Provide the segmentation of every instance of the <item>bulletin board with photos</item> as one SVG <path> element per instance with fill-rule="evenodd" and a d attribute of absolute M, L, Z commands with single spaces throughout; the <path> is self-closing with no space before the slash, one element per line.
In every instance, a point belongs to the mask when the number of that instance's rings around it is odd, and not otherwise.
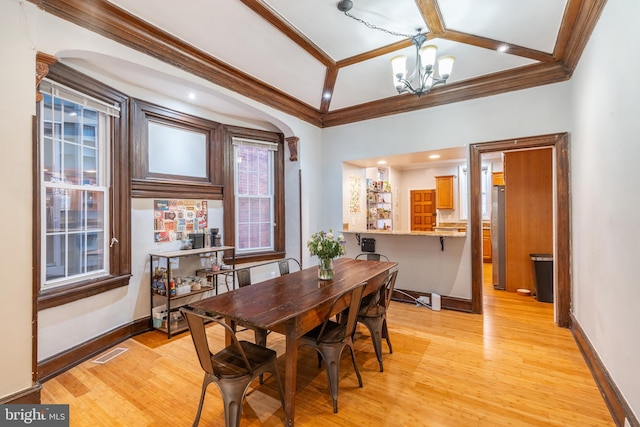
<path fill-rule="evenodd" d="M 191 233 L 204 233 L 208 227 L 207 208 L 207 201 L 199 200 L 162 199 L 160 200 L 154 200 L 154 242 L 168 242 L 181 240 Z"/>

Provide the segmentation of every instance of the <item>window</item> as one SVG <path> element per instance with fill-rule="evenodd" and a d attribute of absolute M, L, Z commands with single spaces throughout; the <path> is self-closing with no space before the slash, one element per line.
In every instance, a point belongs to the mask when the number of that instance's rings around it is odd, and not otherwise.
<path fill-rule="evenodd" d="M 44 98 L 38 103 L 38 137 L 36 141 L 36 168 L 38 172 L 37 203 L 38 220 L 35 224 L 34 236 L 35 246 L 40 248 L 39 264 L 35 265 L 40 293 L 38 308 L 42 309 L 64 304 L 83 297 L 128 284 L 130 268 L 129 218 L 121 212 L 129 212 L 128 169 L 128 147 L 120 111 L 127 101 L 125 97 L 60 64 L 56 64 L 50 68 L 49 78 L 40 82 L 39 89 Z M 78 89 L 62 85 L 60 81 L 77 85 Z M 99 93 L 103 99 L 96 98 Z"/>
<path fill-rule="evenodd" d="M 234 138 L 233 143 L 234 147 L 235 171 L 234 185 L 235 191 L 235 209 L 237 213 L 235 217 L 236 233 L 235 244 L 237 253 L 249 252 L 274 251 L 274 185 L 273 181 L 274 173 L 274 152 L 277 151 L 278 145 L 273 143 Z"/>
<path fill-rule="evenodd" d="M 137 99 L 132 99 L 132 192 L 133 197 L 154 198 L 184 198 L 185 194 L 194 199 L 222 200 L 223 196 L 224 162 L 224 145 L 222 141 L 221 124 Z"/>
<path fill-rule="evenodd" d="M 491 165 L 487 165 L 481 167 L 481 198 L 482 206 L 481 210 L 483 219 L 489 219 L 490 212 L 489 211 L 490 202 L 489 197 L 491 186 Z M 468 173 L 466 165 L 459 165 L 459 175 L 461 178 L 459 181 L 460 215 L 460 220 L 467 220 L 469 211 L 468 202 Z"/>
<path fill-rule="evenodd" d="M 285 253 L 284 165 L 284 136 L 279 133 L 225 125 L 222 133 L 224 140 L 225 169 L 223 206 L 224 210 L 223 244 L 236 246 L 236 261 L 244 262 L 269 260 L 283 257 Z"/>
<path fill-rule="evenodd" d="M 44 96 L 40 106 L 40 129 L 42 145 L 41 196 L 44 201 L 42 213 L 42 253 L 42 290 L 81 279 L 104 276 L 110 267 L 107 248 L 109 232 L 107 219 L 109 194 L 107 169 L 104 162 L 108 157 L 107 143 L 110 133 L 108 114 L 117 114 L 112 108 L 101 108 L 100 103 L 94 101 L 88 106 L 69 100 L 75 98 L 74 93 L 49 81 L 43 81 L 39 87 Z"/>

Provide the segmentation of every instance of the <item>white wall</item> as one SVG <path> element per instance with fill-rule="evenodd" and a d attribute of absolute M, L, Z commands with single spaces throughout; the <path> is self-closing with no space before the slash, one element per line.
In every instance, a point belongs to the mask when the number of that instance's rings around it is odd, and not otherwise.
<path fill-rule="evenodd" d="M 636 175 L 640 156 L 640 82 L 638 78 L 640 39 L 632 34 L 640 14 L 640 3 L 636 0 L 609 0 L 572 79 L 573 133 L 571 137 L 572 243 L 573 313 L 637 418 L 640 416 L 640 335 L 637 330 L 640 323 L 640 290 L 637 265 L 640 240 L 640 192 Z"/>
<path fill-rule="evenodd" d="M 4 272 L 3 279 L 0 283 L 0 312 L 6 320 L 4 327 L 0 330 L 0 341 L 2 345 L 2 362 L 0 366 L 0 398 L 31 386 L 31 357 L 32 279 L 31 275 L 32 253 L 32 160 L 31 118 L 35 113 L 35 54 L 28 34 L 24 29 L 18 2 L 0 1 L 0 40 L 11 40 L 11 44 L 0 42 L 0 56 L 3 60 L 0 82 L 0 90 L 4 99 L 0 106 L 0 133 L 2 140 L 3 166 L 0 170 L 0 199 L 3 207 L 0 211 L 0 221 L 4 226 L 2 242 L 0 246 L 0 271 Z"/>
<path fill-rule="evenodd" d="M 336 230 L 341 230 L 342 224 L 348 224 L 348 230 L 359 230 L 366 229 L 366 215 L 367 211 L 366 198 L 366 169 L 348 163 L 344 163 L 342 169 L 342 223 L 334 226 Z M 359 178 L 360 182 L 359 195 L 358 200 L 359 212 L 351 212 L 350 202 L 351 192 L 351 177 Z"/>

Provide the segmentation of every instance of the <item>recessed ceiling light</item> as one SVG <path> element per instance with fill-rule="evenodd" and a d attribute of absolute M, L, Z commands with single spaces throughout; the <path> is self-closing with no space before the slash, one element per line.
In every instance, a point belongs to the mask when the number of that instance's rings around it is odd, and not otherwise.
<path fill-rule="evenodd" d="M 331 97 L 331 92 L 326 92 L 323 94 L 323 98 L 326 99 L 330 99 Z"/>
<path fill-rule="evenodd" d="M 377 164 L 382 165 L 386 164 L 387 162 L 383 160 L 381 160 L 377 162 Z"/>
<path fill-rule="evenodd" d="M 497 51 L 502 53 L 507 51 L 509 48 L 509 46 L 505 44 L 503 44 L 498 47 Z"/>
<path fill-rule="evenodd" d="M 195 100 L 196 96 L 195 97 L 195 93 L 191 92 L 188 94 L 188 98 L 191 100 Z"/>
<path fill-rule="evenodd" d="M 428 156 L 430 160 L 431 159 L 436 159 L 440 158 L 440 155 L 436 154 L 433 154 Z"/>

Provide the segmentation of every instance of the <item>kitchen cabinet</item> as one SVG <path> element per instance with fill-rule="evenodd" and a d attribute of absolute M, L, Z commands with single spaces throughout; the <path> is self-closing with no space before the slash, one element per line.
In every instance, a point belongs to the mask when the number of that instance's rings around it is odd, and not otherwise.
<path fill-rule="evenodd" d="M 454 175 L 448 175 L 446 176 L 436 176 L 436 209 L 454 209 L 454 202 L 453 183 Z"/>
<path fill-rule="evenodd" d="M 504 182 L 504 172 L 493 172 L 492 175 L 492 185 L 505 185 Z"/>
<path fill-rule="evenodd" d="M 217 290 L 218 280 L 234 280 L 233 273 L 235 269 L 235 248 L 231 246 L 217 246 L 194 249 L 150 253 L 150 271 L 151 319 L 153 327 L 167 333 L 168 338 L 177 333 L 187 329 L 186 321 L 180 315 L 179 308 L 184 305 L 206 296 L 209 291 Z M 211 271 L 211 265 L 203 265 L 215 256 L 217 260 L 217 271 Z M 231 264 L 225 264 L 221 261 L 226 258 L 231 260 Z M 198 277 L 199 272 L 206 272 L 205 277 Z"/>
<path fill-rule="evenodd" d="M 488 228 L 483 228 L 482 238 L 483 260 L 484 263 L 492 263 L 492 251 L 491 230 Z"/>

